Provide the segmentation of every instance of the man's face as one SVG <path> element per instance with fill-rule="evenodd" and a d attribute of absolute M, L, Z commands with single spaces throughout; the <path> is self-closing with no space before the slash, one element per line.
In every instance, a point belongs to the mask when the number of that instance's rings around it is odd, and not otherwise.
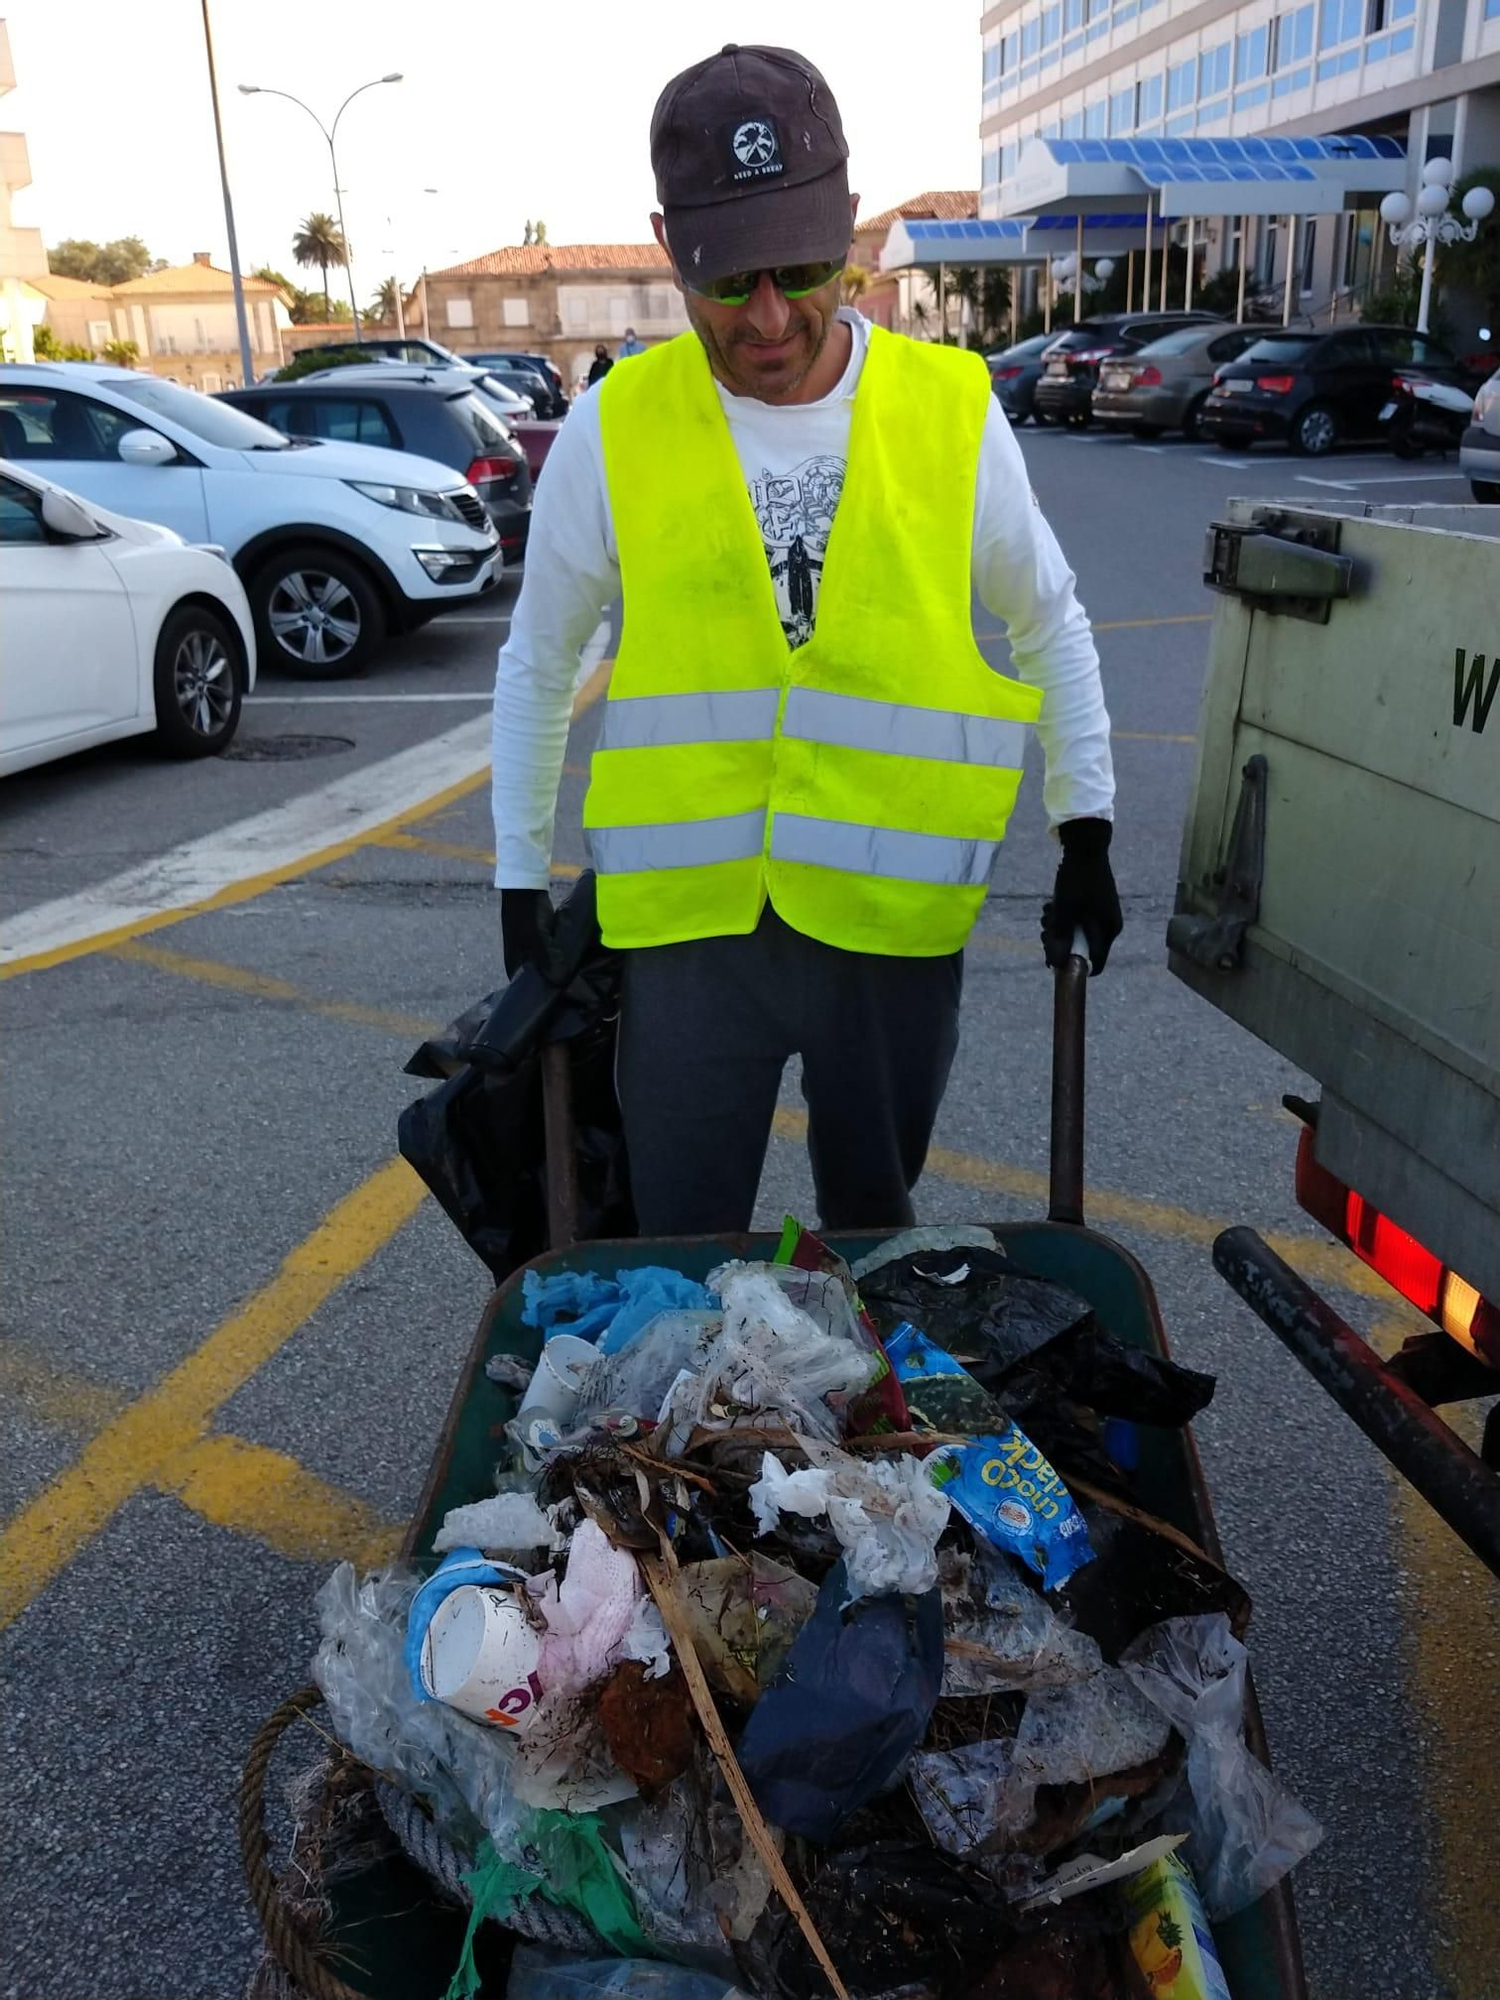
<path fill-rule="evenodd" d="M 821 289 L 797 299 L 787 299 L 762 271 L 754 292 L 743 306 L 722 306 L 692 291 L 682 280 L 674 265 L 674 276 L 683 295 L 687 317 L 703 344 L 716 377 L 732 392 L 772 403 L 793 402 L 824 348 L 839 306 L 840 280 L 837 276 Z M 652 217 L 659 242 L 670 252 L 660 214 Z"/>

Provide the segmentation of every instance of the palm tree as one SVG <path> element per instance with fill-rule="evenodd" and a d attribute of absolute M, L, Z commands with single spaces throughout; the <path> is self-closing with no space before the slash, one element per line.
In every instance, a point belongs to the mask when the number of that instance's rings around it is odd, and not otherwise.
<path fill-rule="evenodd" d="M 843 269 L 841 286 L 843 303 L 854 304 L 869 291 L 874 281 L 873 276 L 869 269 L 856 263 L 850 263 Z"/>
<path fill-rule="evenodd" d="M 348 248 L 335 220 L 324 212 L 314 212 L 303 220 L 294 236 L 292 244 L 294 259 L 300 267 L 309 268 L 316 266 L 320 270 L 325 304 L 325 317 L 331 309 L 328 287 L 329 267 L 346 265 L 348 258 Z"/>
<path fill-rule="evenodd" d="M 370 311 L 372 316 L 383 322 L 394 323 L 398 317 L 398 301 L 400 297 L 398 283 L 395 277 L 388 277 L 381 282 L 371 303 Z"/>

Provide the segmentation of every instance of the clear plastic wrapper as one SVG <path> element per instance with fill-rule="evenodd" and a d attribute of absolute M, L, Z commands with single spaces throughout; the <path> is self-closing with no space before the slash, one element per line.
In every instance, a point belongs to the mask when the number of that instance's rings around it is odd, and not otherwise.
<path fill-rule="evenodd" d="M 1321 1841 L 1322 1827 L 1289 1793 L 1244 1743 L 1243 1726 L 1248 1656 L 1222 1614 L 1170 1619 L 1145 1631 L 1121 1656 L 1121 1668 L 1141 1694 L 1188 1742 L 1187 1774 L 1191 1803 L 1186 1815 L 1187 1857 L 1209 1915 L 1218 1921 L 1255 1901 Z"/>
<path fill-rule="evenodd" d="M 853 1265 L 852 1274 L 856 1281 L 891 1264 L 920 1253 L 934 1253 L 971 1248 L 996 1251 L 997 1240 L 992 1231 L 981 1226 L 929 1226 L 914 1227 L 889 1238 Z"/>
<path fill-rule="evenodd" d="M 703 1770 L 695 1768 L 654 1798 L 618 1810 L 617 1838 L 642 1929 L 654 1948 L 677 1961 L 733 1977 L 735 1969 L 720 1923 L 715 1894 L 715 1862 L 710 1835 L 708 1798 L 711 1784 Z"/>
<path fill-rule="evenodd" d="M 663 1400 L 680 1374 L 694 1365 L 694 1357 L 707 1352 L 709 1340 L 722 1328 L 722 1315 L 706 1310 L 675 1310 L 656 1314 L 621 1352 L 601 1357 L 584 1384 L 577 1411 L 577 1422 L 584 1427 L 603 1413 L 617 1410 L 654 1424 L 659 1415 Z"/>
<path fill-rule="evenodd" d="M 513 1555 L 557 1552 L 566 1545 L 566 1539 L 530 1492 L 504 1492 L 449 1511 L 432 1543 L 436 1554 L 467 1546 L 490 1552 Z"/>
<path fill-rule="evenodd" d="M 1083 1783 L 1147 1763 L 1165 1750 L 1171 1729 L 1163 1714 L 1144 1698 L 1126 1674 L 1108 1664 L 1087 1679 L 1066 1687 L 1037 1691 L 1028 1698 L 1015 1741 L 1015 1769 L 1031 1785 Z"/>
<path fill-rule="evenodd" d="M 1028 1579 L 1012 1559 L 982 1546 L 973 1560 L 955 1550 L 942 1550 L 939 1561 L 945 1611 L 945 1696 L 1030 1690 L 1067 1685 L 1095 1674 L 1104 1663 L 1097 1641 L 1070 1625 Z"/>
<path fill-rule="evenodd" d="M 616 2000 L 623 1995 L 632 2000 L 752 2000 L 721 1975 L 654 1960 L 614 1958 L 585 1960 L 556 1957 L 524 1945 L 515 1951 L 505 2000 Z"/>
<path fill-rule="evenodd" d="M 1016 1773 L 1014 1741 L 1000 1736 L 965 1745 L 951 1751 L 920 1752 L 911 1758 L 906 1777 L 926 1826 L 939 1848 L 956 1857 L 969 1857 L 991 1842 L 1001 1842 L 1024 1831 L 1034 1818 L 1034 1785 Z"/>
<path fill-rule="evenodd" d="M 826 1517 L 844 1554 L 851 1600 L 888 1594 L 919 1595 L 933 1588 L 938 1576 L 936 1545 L 948 1521 L 948 1502 L 933 1485 L 925 1462 L 910 1456 L 860 1459 L 806 1439 L 803 1446 L 813 1462 L 807 1469 L 788 1472 L 771 1452 L 764 1455 L 761 1477 L 748 1492 L 760 1534 L 768 1533 L 783 1511 L 815 1520 Z"/>

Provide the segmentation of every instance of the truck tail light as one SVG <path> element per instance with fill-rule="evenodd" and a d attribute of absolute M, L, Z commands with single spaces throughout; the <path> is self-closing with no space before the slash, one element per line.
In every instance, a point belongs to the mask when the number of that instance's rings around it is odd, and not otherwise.
<path fill-rule="evenodd" d="M 1273 375 L 1269 376 L 1257 376 L 1255 380 L 1257 388 L 1270 393 L 1279 394 L 1290 393 L 1293 388 L 1295 379 L 1293 375 Z"/>
<path fill-rule="evenodd" d="M 1338 1180 L 1315 1160 L 1313 1129 L 1305 1128 L 1300 1136 L 1294 1189 L 1300 1206 L 1425 1315 L 1488 1366 L 1500 1370 L 1500 1308 L 1480 1296 L 1476 1289 L 1358 1194 Z"/>
<path fill-rule="evenodd" d="M 1145 364 L 1133 370 L 1133 385 L 1137 387 L 1144 386 L 1160 386 L 1162 379 L 1160 371 L 1154 364 Z"/>
<path fill-rule="evenodd" d="M 519 471 L 519 460 L 505 456 L 487 456 L 475 458 L 468 467 L 465 476 L 471 484 L 477 485 L 483 481 L 508 479 Z"/>

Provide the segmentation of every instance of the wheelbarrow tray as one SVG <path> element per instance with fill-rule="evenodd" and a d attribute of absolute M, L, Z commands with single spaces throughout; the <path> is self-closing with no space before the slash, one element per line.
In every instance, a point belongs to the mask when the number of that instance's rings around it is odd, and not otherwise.
<path fill-rule="evenodd" d="M 464 1925 L 463 1915 L 439 1900 L 409 1863 L 394 1860 L 328 1888 L 334 1912 L 323 1937 L 346 1980 L 379 2000 L 440 2000 L 456 1960 Z M 504 1425 L 514 1412 L 516 1398 L 487 1377 L 484 1364 L 496 1354 L 537 1355 L 541 1335 L 521 1322 L 522 1274 L 517 1272 L 492 1293 L 458 1383 L 401 1556 L 424 1570 L 436 1565 L 432 1544 L 447 1512 L 492 1492 Z M 1156 1300 L 1144 1269 L 1130 1253 L 1100 1234 L 1067 1223 L 1001 1224 L 995 1232 L 1004 1251 L 1037 1275 L 1065 1284 L 1090 1302 L 1103 1323 L 1130 1345 L 1165 1356 L 1167 1345 Z M 1232 2000 L 1307 2000 L 1290 1883 L 1285 1881 L 1254 1905 L 1214 1929 Z M 1199 1457 L 1189 1432 L 1141 1426 L 1137 1490 L 1141 1504 L 1188 1533 L 1218 1561 L 1221 1554 Z M 544 1272 L 566 1268 L 612 1275 L 622 1267 L 662 1264 L 700 1280 L 729 1258 L 771 1259 L 778 1239 L 770 1234 L 737 1237 L 583 1242 L 539 1258 L 528 1268 Z M 832 1246 L 853 1261 L 885 1239 L 883 1234 L 831 1237 Z M 1269 1762 L 1252 1687 L 1246 1733 L 1256 1753 Z"/>

